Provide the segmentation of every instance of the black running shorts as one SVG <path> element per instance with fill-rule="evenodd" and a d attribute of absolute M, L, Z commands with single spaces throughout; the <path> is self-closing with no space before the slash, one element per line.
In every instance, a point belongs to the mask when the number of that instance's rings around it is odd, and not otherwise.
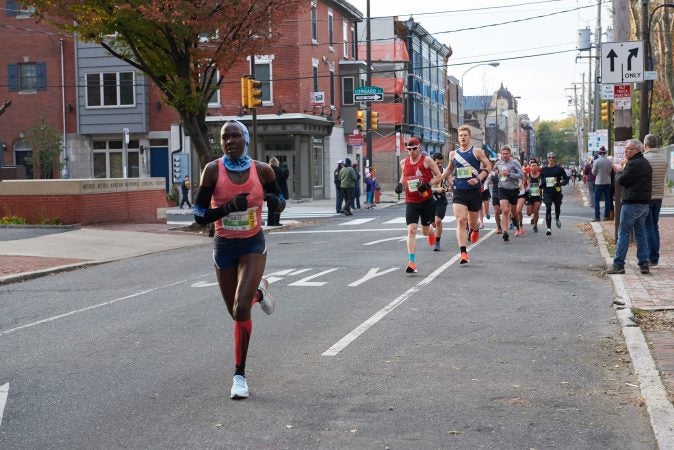
<path fill-rule="evenodd" d="M 460 204 L 466 206 L 470 212 L 479 212 L 482 207 L 482 194 L 479 188 L 475 188 L 477 189 L 463 190 L 455 189 L 454 191 L 453 204 Z"/>
<path fill-rule="evenodd" d="M 406 203 L 406 225 L 417 224 L 421 218 L 421 226 L 428 226 L 434 222 L 434 203 L 432 197 L 425 201 L 420 203 Z"/>

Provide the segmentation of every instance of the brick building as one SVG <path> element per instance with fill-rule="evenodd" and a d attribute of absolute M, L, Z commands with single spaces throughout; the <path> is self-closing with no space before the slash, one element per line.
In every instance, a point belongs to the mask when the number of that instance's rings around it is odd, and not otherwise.
<path fill-rule="evenodd" d="M 2 173 L 3 178 L 21 177 L 26 157 L 32 153 L 32 148 L 27 138 L 30 128 L 38 123 L 42 115 L 48 125 L 63 134 L 63 140 L 67 142 L 67 135 L 75 131 L 75 113 L 74 49 L 72 36 L 63 33 L 44 23 L 37 24 L 31 17 L 33 10 L 12 0 L 4 2 L 4 10 L 0 15 L 0 40 L 2 47 L 0 58 L 0 101 L 11 100 L 11 105 L 0 118 L 0 165 L 4 166 Z M 32 178 L 34 174 L 28 165 L 26 176 Z M 47 177 L 60 177 L 59 169 Z"/>

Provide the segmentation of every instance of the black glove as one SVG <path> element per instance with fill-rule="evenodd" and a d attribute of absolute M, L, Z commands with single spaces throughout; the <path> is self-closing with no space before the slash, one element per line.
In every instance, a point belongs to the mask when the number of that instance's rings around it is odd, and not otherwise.
<path fill-rule="evenodd" d="M 396 194 L 401 194 L 403 191 L 403 187 L 402 183 L 398 183 L 395 188 L 394 191 Z"/>
<path fill-rule="evenodd" d="M 231 201 L 224 206 L 228 213 L 239 211 L 244 211 L 248 209 L 248 202 L 246 197 L 250 193 L 240 193 Z"/>
<path fill-rule="evenodd" d="M 286 205 L 286 200 L 279 198 L 276 194 L 272 193 L 267 193 L 264 195 L 264 199 L 267 203 L 268 208 L 274 212 L 281 213 L 285 209 Z"/>
<path fill-rule="evenodd" d="M 418 192 L 423 193 L 431 189 L 431 187 L 429 183 L 427 181 L 426 183 L 419 184 L 417 188 Z"/>

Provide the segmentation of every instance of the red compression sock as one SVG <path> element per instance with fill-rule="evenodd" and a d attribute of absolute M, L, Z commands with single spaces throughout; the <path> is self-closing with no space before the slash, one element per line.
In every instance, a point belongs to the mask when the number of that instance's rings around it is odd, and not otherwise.
<path fill-rule="evenodd" d="M 245 321 L 235 321 L 234 326 L 234 352 L 236 372 L 237 375 L 245 375 L 245 365 L 247 352 L 252 331 L 252 320 L 249 319 Z"/>

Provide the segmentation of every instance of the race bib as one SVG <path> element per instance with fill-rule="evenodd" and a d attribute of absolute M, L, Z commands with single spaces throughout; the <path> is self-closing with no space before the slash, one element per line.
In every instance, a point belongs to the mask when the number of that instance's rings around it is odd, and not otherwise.
<path fill-rule="evenodd" d="M 550 188 L 555 186 L 556 182 L 556 178 L 554 177 L 546 177 L 545 179 L 546 183 L 546 187 Z"/>
<path fill-rule="evenodd" d="M 408 179 L 408 190 L 413 192 L 416 191 L 420 183 L 420 180 L 417 178 L 410 178 L 412 179 Z"/>
<path fill-rule="evenodd" d="M 533 196 L 540 196 L 540 189 L 538 185 L 532 185 L 530 188 L 530 195 Z"/>
<path fill-rule="evenodd" d="M 245 211 L 233 212 L 221 219 L 221 224 L 224 230 L 241 231 L 247 231 L 257 227 L 257 205 Z"/>
<path fill-rule="evenodd" d="M 465 179 L 468 178 L 472 178 L 472 169 L 469 167 L 457 167 L 457 178 Z"/>

